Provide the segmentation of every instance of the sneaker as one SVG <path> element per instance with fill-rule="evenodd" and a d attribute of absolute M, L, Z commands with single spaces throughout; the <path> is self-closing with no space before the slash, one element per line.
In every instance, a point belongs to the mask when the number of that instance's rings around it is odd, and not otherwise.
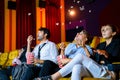
<path fill-rule="evenodd" d="M 51 76 L 43 76 L 45 77 L 35 78 L 32 80 L 52 80 Z"/>
<path fill-rule="evenodd" d="M 108 71 L 108 73 L 111 77 L 112 80 L 116 80 L 116 73 L 113 71 Z"/>
<path fill-rule="evenodd" d="M 43 76 L 45 77 L 41 77 L 41 80 L 52 80 L 51 76 Z"/>

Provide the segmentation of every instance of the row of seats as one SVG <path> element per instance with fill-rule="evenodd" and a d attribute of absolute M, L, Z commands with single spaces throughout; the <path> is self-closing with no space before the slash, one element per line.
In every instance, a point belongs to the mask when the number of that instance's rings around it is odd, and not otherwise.
<path fill-rule="evenodd" d="M 0 64 L 2 68 L 6 68 L 8 66 L 12 66 L 12 60 L 16 57 L 18 56 L 19 50 L 14 50 L 12 51 L 0 54 Z M 101 42 L 106 41 L 102 38 L 97 36 L 94 36 L 90 45 L 92 48 L 96 48 L 97 45 Z M 88 77 L 84 77 L 83 80 L 104 80 L 106 79 L 92 78 Z M 59 80 L 70 80 L 70 78 L 62 78 Z M 114 62 L 113 64 L 117 65 L 115 64 L 119 65 L 118 64 L 120 65 L 120 62 Z M 66 45 L 70 43 L 69 42 L 65 42 L 66 46 L 68 46 Z M 57 45 L 59 49 L 59 45 L 61 44 L 57 44 Z M 119 72 L 118 70 L 118 74 L 119 76 Z"/>
<path fill-rule="evenodd" d="M 18 50 L 13 50 L 13 51 L 2 53 L 0 55 L 0 62 L 1 68 L 6 68 L 8 66 L 12 66 L 12 60 L 16 57 L 18 56 Z"/>

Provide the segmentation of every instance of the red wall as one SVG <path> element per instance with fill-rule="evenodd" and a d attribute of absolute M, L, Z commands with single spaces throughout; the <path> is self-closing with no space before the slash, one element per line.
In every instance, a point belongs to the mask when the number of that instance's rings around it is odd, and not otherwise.
<path fill-rule="evenodd" d="M 100 16 L 99 20 L 100 18 L 100 25 L 104 25 L 109 23 L 112 24 L 116 25 L 118 28 L 120 25 L 120 0 L 111 0 L 111 2 L 107 5 L 109 6 L 105 6 L 107 7 L 101 12 Z"/>

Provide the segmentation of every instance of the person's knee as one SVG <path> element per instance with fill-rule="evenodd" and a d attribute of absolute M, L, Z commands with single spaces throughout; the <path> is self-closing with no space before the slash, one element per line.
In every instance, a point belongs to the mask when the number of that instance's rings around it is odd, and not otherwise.
<path fill-rule="evenodd" d="M 78 64 L 74 65 L 74 66 L 72 70 L 72 72 L 80 72 L 80 71 L 82 67 L 82 65 Z"/>
<path fill-rule="evenodd" d="M 49 60 L 45 60 L 43 66 L 45 67 L 49 67 L 47 66 L 51 67 L 57 65 L 55 63 Z"/>
<path fill-rule="evenodd" d="M 53 62 L 49 60 L 45 60 L 44 63 L 45 64 L 52 64 Z"/>
<path fill-rule="evenodd" d="M 75 65 L 74 65 L 73 69 L 80 69 L 82 66 L 83 65 L 77 64 Z"/>

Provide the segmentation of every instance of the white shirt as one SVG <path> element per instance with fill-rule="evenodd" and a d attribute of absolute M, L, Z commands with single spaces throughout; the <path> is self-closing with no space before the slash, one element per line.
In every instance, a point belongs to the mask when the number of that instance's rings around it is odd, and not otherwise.
<path fill-rule="evenodd" d="M 40 60 L 49 60 L 55 63 L 57 63 L 57 59 L 58 51 L 55 43 L 52 42 L 47 40 L 45 43 L 46 43 L 41 49 L 40 52 Z M 44 43 L 41 43 L 36 46 L 35 47 L 33 51 L 31 52 L 34 53 L 34 57 L 37 58 L 38 56 L 38 50 L 40 45 L 41 47 Z"/>

